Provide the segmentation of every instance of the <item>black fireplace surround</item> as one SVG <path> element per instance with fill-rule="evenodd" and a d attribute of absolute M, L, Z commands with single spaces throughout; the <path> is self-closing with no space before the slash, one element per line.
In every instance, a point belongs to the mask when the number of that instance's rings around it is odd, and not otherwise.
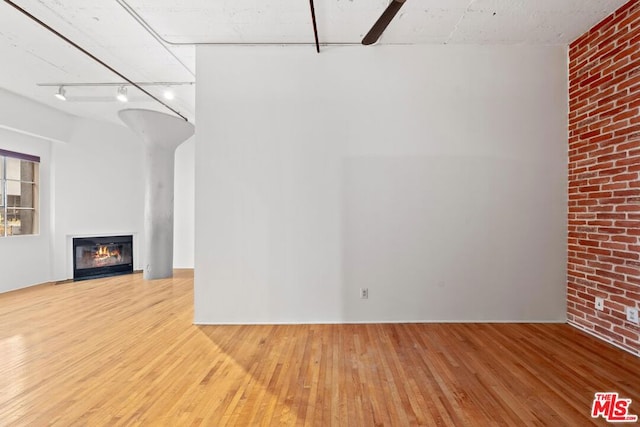
<path fill-rule="evenodd" d="M 125 236 L 113 236 L 95 237 L 73 238 L 73 280 L 83 280 L 102 277 L 133 273 L 133 235 Z"/>

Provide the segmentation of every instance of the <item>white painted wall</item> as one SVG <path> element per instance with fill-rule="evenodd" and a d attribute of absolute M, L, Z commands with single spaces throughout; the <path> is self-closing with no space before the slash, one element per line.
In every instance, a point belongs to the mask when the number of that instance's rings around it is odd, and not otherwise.
<path fill-rule="evenodd" d="M 176 149 L 175 158 L 174 197 L 174 268 L 194 268 L 194 236 L 195 232 L 194 223 L 195 173 L 195 137 L 193 137 L 183 143 Z"/>
<path fill-rule="evenodd" d="M 39 167 L 40 181 L 40 190 L 39 235 L 31 235 L 4 237 L 0 238 L 0 293 L 19 288 L 49 281 L 50 275 L 50 221 L 51 189 L 52 185 L 50 165 L 51 151 L 51 142 L 5 129 L 0 128 L 0 148 L 38 156 L 42 159 Z"/>
<path fill-rule="evenodd" d="M 196 228 L 195 322 L 201 323 L 424 321 L 565 321 L 566 164 L 567 94 L 566 51 L 564 47 L 492 46 L 359 46 L 324 49 L 319 56 L 310 47 L 250 47 L 244 48 L 198 47 L 197 55 Z M 369 300 L 358 299 L 361 287 L 369 288 Z"/>
<path fill-rule="evenodd" d="M 53 247 L 52 255 L 53 271 L 53 280 L 63 280 L 73 277 L 71 253 L 69 249 L 71 236 L 134 234 L 134 269 L 142 269 L 144 255 L 140 249 L 143 233 L 144 181 L 142 167 L 142 144 L 134 133 L 123 126 L 86 119 L 78 119 L 67 144 L 54 144 L 53 153 L 54 188 Z"/>

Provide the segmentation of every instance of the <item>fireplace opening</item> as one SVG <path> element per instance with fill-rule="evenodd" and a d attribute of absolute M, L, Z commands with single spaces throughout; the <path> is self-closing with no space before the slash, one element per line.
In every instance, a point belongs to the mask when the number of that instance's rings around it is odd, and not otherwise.
<path fill-rule="evenodd" d="M 129 235 L 127 236 L 111 236 L 79 238 L 73 238 L 73 276 L 74 280 L 81 280 L 125 274 L 129 274 L 133 273 L 133 236 Z"/>

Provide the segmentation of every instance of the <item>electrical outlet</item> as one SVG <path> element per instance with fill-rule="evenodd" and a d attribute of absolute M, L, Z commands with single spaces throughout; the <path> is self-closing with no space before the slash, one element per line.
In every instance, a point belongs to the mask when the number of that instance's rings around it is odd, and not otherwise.
<path fill-rule="evenodd" d="M 595 308 L 600 311 L 604 310 L 604 299 L 599 297 L 596 297 L 595 300 Z"/>
<path fill-rule="evenodd" d="M 360 291 L 360 298 L 363 299 L 368 299 L 368 288 L 361 288 Z"/>
<path fill-rule="evenodd" d="M 634 323 L 639 323 L 639 320 L 638 309 L 636 308 L 627 307 L 627 320 Z"/>

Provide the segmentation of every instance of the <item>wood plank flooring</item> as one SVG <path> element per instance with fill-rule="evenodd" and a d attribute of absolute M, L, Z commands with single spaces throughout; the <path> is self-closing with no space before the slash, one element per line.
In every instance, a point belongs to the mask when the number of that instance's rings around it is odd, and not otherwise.
<path fill-rule="evenodd" d="M 595 391 L 617 391 L 623 397 L 632 399 L 631 413 L 640 414 L 640 359 L 561 324 L 403 324 L 247 326 L 192 326 L 193 272 L 177 270 L 175 278 L 144 283 L 140 274 L 58 285 L 46 285 L 0 295 L 0 426 L 88 425 L 255 426 L 259 425 L 380 426 L 547 425 L 551 426 L 606 425 L 603 419 L 592 420 L 589 415 Z"/>

